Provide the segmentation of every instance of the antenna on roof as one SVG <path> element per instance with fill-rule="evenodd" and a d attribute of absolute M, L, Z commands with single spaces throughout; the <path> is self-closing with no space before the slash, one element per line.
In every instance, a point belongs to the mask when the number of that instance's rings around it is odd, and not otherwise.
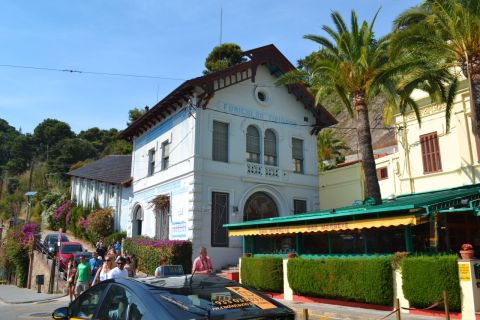
<path fill-rule="evenodd" d="M 222 42 L 222 37 L 223 21 L 223 8 L 221 5 L 220 16 L 220 35 L 219 42 L 221 43 L 219 43 L 221 46 Z"/>

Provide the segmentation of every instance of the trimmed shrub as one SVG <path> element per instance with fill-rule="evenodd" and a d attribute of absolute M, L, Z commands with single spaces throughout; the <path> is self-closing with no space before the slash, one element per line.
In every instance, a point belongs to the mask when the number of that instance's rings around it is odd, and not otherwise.
<path fill-rule="evenodd" d="M 124 241 L 123 246 L 124 250 L 128 250 L 131 255 L 135 255 L 138 260 L 138 269 L 152 276 L 157 266 L 158 268 L 159 258 L 162 256 L 167 259 L 167 264 L 182 265 L 184 269 L 185 273 L 190 273 L 192 266 L 192 245 L 190 241 L 172 240 L 133 239 L 129 238 Z"/>
<path fill-rule="evenodd" d="M 67 226 L 68 230 L 72 232 L 76 237 L 86 238 L 86 228 L 81 226 L 83 225 L 78 222 L 82 219 L 82 220 L 86 220 L 88 215 L 90 211 L 86 209 L 81 206 L 72 206 L 70 210 L 71 212 L 70 216 L 70 220 Z"/>
<path fill-rule="evenodd" d="M 461 293 L 458 274 L 458 266 L 457 262 L 458 258 L 456 255 L 436 255 L 434 256 L 416 256 L 408 257 L 403 260 L 402 267 L 403 291 L 405 296 L 409 301 L 412 306 L 420 308 L 429 306 L 443 298 L 443 291 L 447 290 L 450 310 L 461 310 Z"/>
<path fill-rule="evenodd" d="M 244 284 L 259 290 L 275 292 L 283 292 L 283 260 L 279 257 L 242 257 L 240 274 L 241 273 L 242 284 Z"/>
<path fill-rule="evenodd" d="M 377 257 L 375 258 L 342 258 L 308 259 L 297 258 L 288 260 L 288 280 L 291 288 L 297 294 L 342 300 L 347 301 L 352 301 L 382 305 L 392 305 L 393 301 L 393 282 L 391 262 L 390 257 Z"/>

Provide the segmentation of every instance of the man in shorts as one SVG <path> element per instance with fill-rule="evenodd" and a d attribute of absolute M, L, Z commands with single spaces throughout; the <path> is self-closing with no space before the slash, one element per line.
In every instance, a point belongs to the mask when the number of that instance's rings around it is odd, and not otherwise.
<path fill-rule="evenodd" d="M 91 270 L 90 263 L 86 262 L 85 256 L 81 254 L 80 258 L 80 262 L 77 267 L 77 278 L 75 290 L 75 297 L 79 297 L 78 296 L 89 288 L 89 279 L 91 274 Z"/>

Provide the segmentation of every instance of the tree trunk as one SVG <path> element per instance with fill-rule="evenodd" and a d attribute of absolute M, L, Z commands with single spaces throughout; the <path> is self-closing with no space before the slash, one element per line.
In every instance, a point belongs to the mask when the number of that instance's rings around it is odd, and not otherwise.
<path fill-rule="evenodd" d="M 358 143 L 365 177 L 366 191 L 366 196 L 374 199 L 376 204 L 381 204 L 381 194 L 377 176 L 376 173 L 376 167 L 373 152 L 372 141 L 369 122 L 368 111 L 364 100 L 364 96 L 360 94 L 360 98 L 356 94 L 353 100 L 355 108 L 357 111 L 357 127 Z"/>
<path fill-rule="evenodd" d="M 470 106 L 471 112 L 472 130 L 474 134 L 478 137 L 480 137 L 480 56 L 472 55 L 468 56 L 468 61 L 464 59 L 460 64 L 462 72 L 469 82 L 470 94 Z"/>

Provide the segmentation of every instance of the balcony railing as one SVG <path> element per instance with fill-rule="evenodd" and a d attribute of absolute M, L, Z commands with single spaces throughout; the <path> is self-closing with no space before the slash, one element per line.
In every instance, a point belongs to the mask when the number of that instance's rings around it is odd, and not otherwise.
<path fill-rule="evenodd" d="M 255 163 L 249 162 L 247 162 L 246 167 L 247 173 L 248 175 L 259 176 L 267 177 L 272 178 L 279 178 L 280 176 L 280 168 L 276 166 L 272 166 Z"/>

